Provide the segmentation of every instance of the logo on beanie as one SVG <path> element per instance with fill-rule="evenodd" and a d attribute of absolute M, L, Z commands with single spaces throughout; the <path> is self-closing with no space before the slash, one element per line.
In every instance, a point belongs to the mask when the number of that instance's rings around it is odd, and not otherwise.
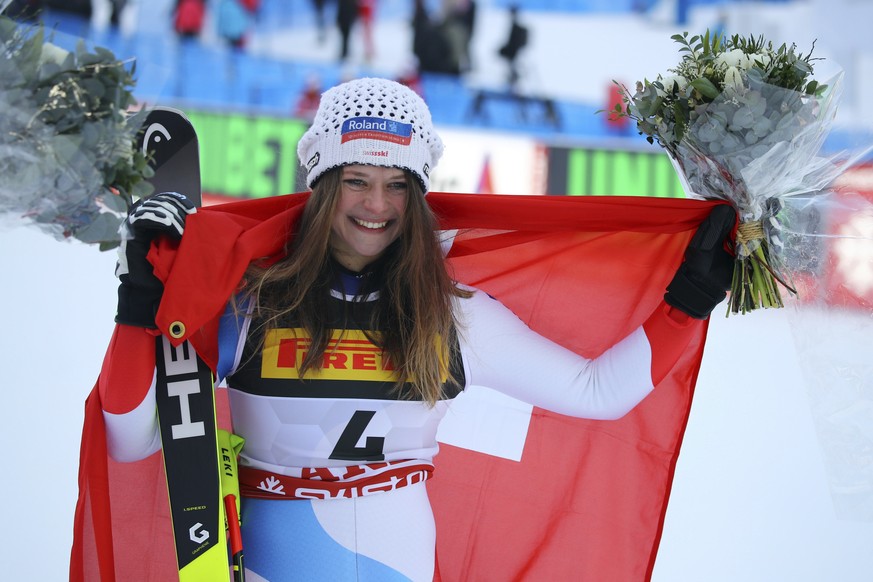
<path fill-rule="evenodd" d="M 317 151 L 310 159 L 306 164 L 306 167 L 307 171 L 311 171 L 313 167 L 314 167 L 319 163 L 320 157 L 320 155 Z"/>
<path fill-rule="evenodd" d="M 359 139 L 379 140 L 404 145 L 410 145 L 413 125 L 388 119 L 375 117 L 356 117 L 344 121 L 341 128 L 341 143 Z"/>

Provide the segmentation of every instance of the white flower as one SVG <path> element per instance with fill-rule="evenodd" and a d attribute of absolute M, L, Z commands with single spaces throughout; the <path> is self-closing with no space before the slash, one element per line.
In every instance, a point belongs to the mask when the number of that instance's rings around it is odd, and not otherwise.
<path fill-rule="evenodd" d="M 723 85 L 724 89 L 731 89 L 737 92 L 741 91 L 744 88 L 743 75 L 739 69 L 735 66 L 731 66 L 726 69 Z"/>
<path fill-rule="evenodd" d="M 768 67 L 771 62 L 772 58 L 769 53 L 764 53 L 760 52 L 750 56 L 754 64 L 755 63 L 759 63 L 762 68 Z"/>
<path fill-rule="evenodd" d="M 70 52 L 53 44 L 47 42 L 42 45 L 42 50 L 39 61 L 40 67 L 46 63 L 53 63 L 59 66 L 61 66 L 69 55 Z"/>
<path fill-rule="evenodd" d="M 688 80 L 684 76 L 678 75 L 672 75 L 659 79 L 664 89 L 657 89 L 658 94 L 663 97 L 673 92 L 674 84 L 679 91 L 682 92 L 688 84 Z"/>
<path fill-rule="evenodd" d="M 747 55 L 742 50 L 737 48 L 718 55 L 715 60 L 716 64 L 724 68 L 733 67 L 739 67 L 748 68 L 744 65 L 748 59 Z"/>

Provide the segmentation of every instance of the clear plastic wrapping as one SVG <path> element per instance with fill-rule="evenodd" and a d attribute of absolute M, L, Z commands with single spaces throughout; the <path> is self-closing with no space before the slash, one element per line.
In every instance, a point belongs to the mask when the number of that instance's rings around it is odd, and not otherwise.
<path fill-rule="evenodd" d="M 798 293 L 789 306 L 789 321 L 836 514 L 842 520 L 873 522 L 873 189 L 839 184 L 832 191 L 788 198 L 780 215 L 785 241 L 785 263 L 790 268 Z M 861 175 L 872 170 L 860 169 L 854 174 Z"/>

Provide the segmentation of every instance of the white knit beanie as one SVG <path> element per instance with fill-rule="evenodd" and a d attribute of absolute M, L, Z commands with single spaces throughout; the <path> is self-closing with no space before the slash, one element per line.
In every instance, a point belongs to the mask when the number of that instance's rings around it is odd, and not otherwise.
<path fill-rule="evenodd" d="M 434 129 L 428 107 L 418 94 L 400 83 L 380 78 L 362 78 L 338 85 L 323 93 L 313 123 L 298 142 L 298 157 L 307 172 L 307 185 L 310 189 L 318 178 L 329 170 L 340 166 L 356 164 L 403 168 L 417 176 L 425 192 L 429 191 L 429 175 L 442 155 L 444 146 Z"/>

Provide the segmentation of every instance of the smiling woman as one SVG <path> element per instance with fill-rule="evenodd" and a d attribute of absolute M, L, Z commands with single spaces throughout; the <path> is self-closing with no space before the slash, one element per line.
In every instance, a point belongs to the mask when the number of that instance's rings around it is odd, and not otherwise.
<path fill-rule="evenodd" d="M 250 580 L 433 580 L 435 573 L 436 526 L 425 482 L 433 476 L 437 429 L 456 396 L 475 383 L 555 413 L 586 419 L 615 420 L 630 412 L 671 373 L 688 345 L 700 340 L 701 322 L 724 297 L 731 275 L 720 267 L 733 264 L 721 243 L 734 224 L 736 215 L 722 204 L 703 223 L 663 300 L 661 287 L 651 305 L 612 347 L 590 359 L 537 333 L 494 297 L 452 279 L 438 238 L 439 224 L 426 198 L 430 173 L 444 150 L 424 101 L 409 88 L 383 79 L 360 79 L 339 85 L 323 95 L 312 126 L 299 143 L 298 153 L 311 191 L 295 221 L 282 224 L 269 241 L 280 252 L 264 262 L 254 253 L 241 281 L 231 280 L 225 314 L 198 348 L 216 353 L 215 376 L 226 381 L 233 431 L 246 440 L 240 454 L 241 529 Z M 153 362 L 142 357 L 137 380 L 130 380 L 131 366 L 115 366 L 103 377 L 101 392 L 111 453 L 118 459 L 130 460 L 150 455 L 158 447 L 154 414 Z M 148 331 L 124 324 L 105 361 L 127 361 L 137 349 L 155 345 Z M 185 240 L 196 241 L 202 233 L 214 244 L 225 232 L 203 212 L 193 215 Z M 184 223 L 176 198 L 163 207 Z M 131 267 L 150 274 L 142 253 Z M 154 317 L 134 324 L 154 328 Z M 135 297 L 136 289 L 125 289 L 125 297 Z"/>

